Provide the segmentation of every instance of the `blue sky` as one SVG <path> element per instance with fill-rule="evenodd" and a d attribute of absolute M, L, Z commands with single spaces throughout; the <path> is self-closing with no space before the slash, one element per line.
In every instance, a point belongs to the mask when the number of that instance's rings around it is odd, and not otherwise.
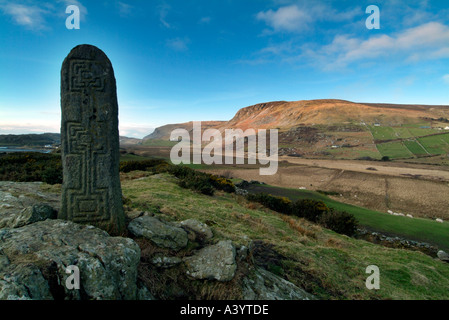
<path fill-rule="evenodd" d="M 285 0 L 85 0 L 13 0 L 0 0 L 0 133 L 58 132 L 60 124 L 60 69 L 64 58 L 75 45 L 86 43 L 95 45 L 104 51 L 112 61 L 117 79 L 121 135 L 144 137 L 159 125 L 197 120 L 230 120 L 241 107 L 267 101 L 335 98 L 359 102 L 376 102 L 449 105 L 449 5 L 447 1 L 417 0 L 401 1 L 395 0 L 315 1 Z M 81 13 L 80 30 L 66 29 L 66 7 L 71 4 L 79 6 Z M 380 7 L 380 30 L 368 30 L 364 24 L 369 15 L 365 11 L 370 4 Z"/>

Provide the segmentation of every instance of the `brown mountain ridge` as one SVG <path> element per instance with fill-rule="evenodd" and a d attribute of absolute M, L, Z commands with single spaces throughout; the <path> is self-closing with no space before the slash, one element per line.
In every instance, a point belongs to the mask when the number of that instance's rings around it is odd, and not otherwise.
<path fill-rule="evenodd" d="M 380 103 L 360 103 L 335 99 L 322 99 L 318 100 L 284 101 L 276 101 L 257 104 L 240 109 L 230 121 L 211 121 L 201 122 L 203 130 L 214 128 L 222 132 L 226 129 L 279 129 L 279 145 L 281 154 L 326 155 L 330 152 L 340 154 L 340 147 L 354 148 L 347 156 L 351 158 L 368 155 L 379 158 L 380 154 L 376 146 L 378 137 L 373 137 L 373 127 L 391 127 L 422 126 L 429 127 L 438 126 L 442 128 L 449 125 L 449 106 L 392 104 Z M 171 131 L 177 128 L 192 130 L 192 122 L 180 124 L 170 124 L 157 128 L 154 132 L 143 139 L 169 140 Z"/>

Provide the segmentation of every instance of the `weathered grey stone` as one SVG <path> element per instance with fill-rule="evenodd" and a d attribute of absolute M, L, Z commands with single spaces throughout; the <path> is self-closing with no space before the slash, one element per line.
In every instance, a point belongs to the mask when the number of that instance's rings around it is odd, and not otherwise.
<path fill-rule="evenodd" d="M 118 121 L 118 107 L 116 91 L 116 83 L 112 66 L 107 56 L 99 49 L 90 45 L 81 45 L 74 48 L 64 60 L 61 71 L 61 104 L 62 114 L 61 131 L 63 178 L 61 209 L 58 218 L 66 220 L 94 225 L 115 234 L 121 234 L 125 229 L 125 219 L 119 175 L 119 144 Z"/>
<path fill-rule="evenodd" d="M 213 235 L 212 231 L 209 226 L 205 224 L 194 219 L 187 219 L 189 220 L 182 221 L 180 224 L 182 228 L 188 232 L 189 236 L 189 240 L 194 241 L 198 241 L 202 243 L 206 242 L 211 239 Z"/>
<path fill-rule="evenodd" d="M 188 242 L 188 237 L 186 232 L 181 228 L 176 227 L 162 221 L 154 217 L 148 216 L 144 216 L 135 219 L 130 222 L 128 226 L 128 230 L 137 237 L 143 237 L 150 240 L 155 244 L 160 247 L 179 250 L 185 247 Z"/>
<path fill-rule="evenodd" d="M 439 250 L 437 254 L 438 258 L 443 261 L 449 263 L 449 254 L 444 251 L 440 250 Z"/>
<path fill-rule="evenodd" d="M 92 226 L 83 226 L 69 221 L 55 220 L 46 220 L 15 229 L 0 229 L 0 261 L 0 299 L 102 299 L 106 300 L 125 299 L 136 299 L 138 292 L 136 283 L 137 279 L 137 269 L 140 259 L 140 248 L 132 239 L 117 237 L 110 237 L 106 232 Z M 66 280 L 71 274 L 66 272 L 66 268 L 71 265 L 78 266 L 80 273 L 80 284 L 81 290 L 69 290 L 66 286 Z"/>
<path fill-rule="evenodd" d="M 256 267 L 255 272 L 249 277 L 245 277 L 243 280 L 243 299 L 246 300 L 312 300 L 316 298 L 312 295 L 288 281 L 260 267 Z"/>
<path fill-rule="evenodd" d="M 53 298 L 47 281 L 38 267 L 34 265 L 28 265 L 22 264 L 20 265 L 14 265 L 13 268 L 9 268 L 5 273 L 0 273 L 0 300 L 52 300 Z"/>
<path fill-rule="evenodd" d="M 171 268 L 181 263 L 182 261 L 181 259 L 177 257 L 160 255 L 156 255 L 151 259 L 151 263 L 157 267 L 162 268 Z"/>
<path fill-rule="evenodd" d="M 223 281 L 230 281 L 234 276 L 237 268 L 236 261 L 236 252 L 231 240 L 217 242 L 217 244 L 206 247 L 196 252 L 193 256 L 187 257 L 183 259 L 186 265 L 186 273 L 193 278 L 198 279 L 203 279 Z"/>
<path fill-rule="evenodd" d="M 18 214 L 0 215 L 0 228 L 18 228 L 29 224 L 48 219 L 56 219 L 57 212 L 50 206 L 45 204 L 38 204 L 31 206 L 24 209 Z"/>
<path fill-rule="evenodd" d="M 9 265 L 10 265 L 10 262 L 7 256 L 3 255 L 4 254 L 0 252 L 0 272 Z"/>
<path fill-rule="evenodd" d="M 45 205 L 53 208 L 57 211 L 60 206 L 60 194 L 53 191 L 43 190 L 41 189 L 44 184 L 41 182 L 16 182 L 0 181 L 0 228 L 12 227 L 16 224 L 18 226 L 37 221 L 40 219 L 35 219 L 38 212 L 25 210 L 26 209 L 35 205 Z M 26 217 L 26 215 L 32 213 L 33 218 L 28 222 L 22 223 L 19 221 L 25 221 L 31 216 Z M 53 218 L 53 213 L 49 215 Z"/>

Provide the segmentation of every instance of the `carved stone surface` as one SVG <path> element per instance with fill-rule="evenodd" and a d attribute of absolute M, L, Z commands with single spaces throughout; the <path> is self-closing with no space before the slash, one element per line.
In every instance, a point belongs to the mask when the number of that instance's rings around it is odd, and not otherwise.
<path fill-rule="evenodd" d="M 118 108 L 116 90 L 116 83 L 112 66 L 107 56 L 98 48 L 88 45 L 81 45 L 74 48 L 63 62 L 61 73 L 61 102 L 62 116 L 61 131 L 63 178 L 62 199 L 61 208 L 58 218 L 76 222 L 95 225 L 110 232 L 118 234 L 122 233 L 125 227 L 121 188 L 119 177 L 119 153 Z"/>

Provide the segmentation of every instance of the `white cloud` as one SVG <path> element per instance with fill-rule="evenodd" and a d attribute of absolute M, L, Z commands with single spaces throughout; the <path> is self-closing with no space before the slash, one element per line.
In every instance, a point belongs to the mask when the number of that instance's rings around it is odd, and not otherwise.
<path fill-rule="evenodd" d="M 307 25 L 307 23 L 311 21 L 311 17 L 305 11 L 301 10 L 295 5 L 291 5 L 289 6 L 281 7 L 275 11 L 271 10 L 271 9 L 265 12 L 259 12 L 256 16 L 258 20 L 264 21 L 267 25 L 274 29 L 274 31 L 283 31 L 298 32 L 304 29 Z"/>
<path fill-rule="evenodd" d="M 442 79 L 445 83 L 449 85 L 449 74 L 447 74 L 443 76 Z"/>
<path fill-rule="evenodd" d="M 39 2 L 39 5 L 34 5 L 35 1 L 26 0 L 20 1 L 0 0 L 0 10 L 6 15 L 10 16 L 16 24 L 17 24 L 32 30 L 39 31 L 49 28 L 46 20 L 50 17 L 56 17 L 67 16 L 64 9 L 69 5 L 75 5 L 79 7 L 81 16 L 82 21 L 88 13 L 86 7 L 82 5 L 80 1 L 76 0 L 56 0 L 55 2 L 64 4 L 64 7 L 56 6 L 51 2 Z"/>
<path fill-rule="evenodd" d="M 313 2 L 305 2 L 300 5 L 294 4 L 280 7 L 276 10 L 261 11 L 256 16 L 257 20 L 263 21 L 275 32 L 287 31 L 300 33 L 310 29 L 316 21 L 343 22 L 352 22 L 352 21 L 356 15 L 363 15 L 364 13 L 360 7 L 351 8 L 344 11 L 339 11 L 326 4 L 317 1 Z"/>
<path fill-rule="evenodd" d="M 209 16 L 205 17 L 202 17 L 199 21 L 198 23 L 201 24 L 209 24 L 211 20 L 211 17 L 207 17 Z"/>
<path fill-rule="evenodd" d="M 369 59 L 398 57 L 405 61 L 414 62 L 431 59 L 445 58 L 449 58 L 449 27 L 437 22 L 431 22 L 390 35 L 373 36 L 365 40 L 347 35 L 337 35 L 331 43 L 316 50 L 309 49 L 302 53 L 301 57 L 317 61 L 326 68 L 338 68 L 345 67 L 354 62 Z"/>
<path fill-rule="evenodd" d="M 166 41 L 167 46 L 176 51 L 187 51 L 188 49 L 188 43 L 191 41 L 187 38 L 182 39 L 180 38 L 173 38 L 175 39 L 170 39 Z"/>
<path fill-rule="evenodd" d="M 128 16 L 132 13 L 132 9 L 134 8 L 132 5 L 119 1 L 118 0 L 117 5 L 119 10 L 119 14 L 124 17 Z"/>
<path fill-rule="evenodd" d="M 169 11 L 170 10 L 170 6 L 166 4 L 162 4 L 164 5 L 159 6 L 159 19 L 162 25 L 167 28 L 169 29 L 172 28 L 171 24 L 168 23 L 166 19 Z"/>
<path fill-rule="evenodd" d="M 6 14 L 12 17 L 13 20 L 18 24 L 26 27 L 30 29 L 40 30 L 46 28 L 44 16 L 48 12 L 40 7 L 34 6 L 29 6 L 21 4 L 11 3 L 13 2 L 8 2 L 5 4 L 0 4 L 0 9 Z"/>
<path fill-rule="evenodd" d="M 20 122 L 14 122 L 8 121 L 10 122 L 0 122 L 0 134 L 17 134 L 40 133 L 48 133 L 46 132 L 56 133 L 60 132 L 60 125 L 58 121 L 53 122 L 47 121 L 32 121 L 26 123 Z"/>
<path fill-rule="evenodd" d="M 130 123 L 132 124 L 120 124 L 119 128 L 119 132 L 120 136 L 125 136 L 125 137 L 142 139 L 144 137 L 150 134 L 154 131 L 154 127 L 145 126 L 145 125 L 134 124 Z"/>

